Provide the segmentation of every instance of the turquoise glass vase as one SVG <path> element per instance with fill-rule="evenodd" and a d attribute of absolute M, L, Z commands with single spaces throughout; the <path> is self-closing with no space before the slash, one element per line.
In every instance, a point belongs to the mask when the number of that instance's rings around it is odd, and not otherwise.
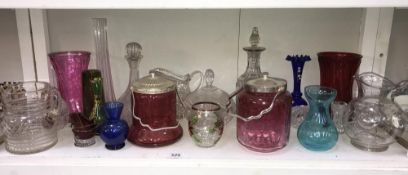
<path fill-rule="evenodd" d="M 313 85 L 305 87 L 305 91 L 306 97 L 309 103 L 310 109 L 307 114 L 306 118 L 299 127 L 297 134 L 298 139 L 302 146 L 309 150 L 316 151 L 325 151 L 330 149 L 336 145 L 338 138 L 338 133 L 334 123 L 330 117 L 329 110 L 330 105 L 335 98 L 337 93 L 335 89 L 317 85 Z"/>

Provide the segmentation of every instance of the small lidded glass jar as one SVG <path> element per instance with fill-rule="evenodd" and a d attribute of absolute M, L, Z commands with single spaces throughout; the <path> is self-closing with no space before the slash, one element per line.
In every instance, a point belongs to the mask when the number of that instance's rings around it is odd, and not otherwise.
<path fill-rule="evenodd" d="M 133 93 L 132 97 L 133 105 L 133 123 L 128 136 L 129 141 L 137 145 L 148 147 L 154 147 L 167 145 L 175 142 L 182 137 L 182 129 L 176 118 L 176 97 L 177 95 L 175 83 L 153 73 L 134 82 L 132 88 Z"/>
<path fill-rule="evenodd" d="M 250 80 L 245 83 L 244 88 L 245 89 L 238 94 L 237 114 L 243 117 L 237 118 L 237 138 L 240 144 L 251 150 L 259 152 L 270 152 L 278 150 L 286 146 L 289 139 L 290 127 L 291 101 L 291 94 L 286 90 L 287 84 L 286 80 L 278 78 L 274 78 L 264 75 L 263 77 Z"/>

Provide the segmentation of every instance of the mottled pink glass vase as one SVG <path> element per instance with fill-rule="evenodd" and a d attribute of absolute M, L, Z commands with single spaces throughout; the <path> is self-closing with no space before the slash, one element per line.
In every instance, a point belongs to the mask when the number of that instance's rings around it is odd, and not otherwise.
<path fill-rule="evenodd" d="M 66 52 L 62 52 L 50 53 L 49 55 L 51 62 L 56 74 L 58 84 L 58 88 L 62 97 L 66 102 L 69 107 L 70 113 L 78 113 L 82 112 L 83 107 L 82 96 L 82 71 L 87 70 L 90 60 L 90 52 L 82 51 L 68 51 Z"/>

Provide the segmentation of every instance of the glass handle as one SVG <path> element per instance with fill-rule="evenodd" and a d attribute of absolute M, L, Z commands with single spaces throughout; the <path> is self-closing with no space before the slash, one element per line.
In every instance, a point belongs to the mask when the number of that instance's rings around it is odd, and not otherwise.
<path fill-rule="evenodd" d="M 135 105 L 135 103 L 133 103 L 135 99 L 134 100 L 134 96 L 133 94 L 131 95 L 132 99 L 132 115 L 134 119 L 138 120 L 141 126 L 144 127 L 148 128 L 151 131 L 158 131 L 172 129 L 176 129 L 181 126 L 180 125 L 180 124 L 177 120 L 177 124 L 173 126 L 166 127 L 154 128 L 149 125 L 150 124 L 143 123 L 142 119 L 140 117 L 136 116 L 133 109 L 134 109 Z M 133 88 L 131 88 L 130 89 L 133 93 Z"/>
<path fill-rule="evenodd" d="M 51 92 L 53 100 L 52 104 L 51 109 L 49 112 L 53 118 L 53 120 L 57 123 L 55 123 L 58 130 L 59 130 L 65 127 L 69 120 L 69 114 L 67 106 L 64 101 L 59 92 L 56 88 L 52 88 Z"/>
<path fill-rule="evenodd" d="M 284 94 L 285 91 L 278 91 L 278 92 L 274 97 L 270 105 L 266 108 L 261 111 L 256 115 L 254 115 L 247 117 L 243 117 L 239 115 L 228 112 L 228 115 L 238 118 L 246 122 L 253 120 L 261 119 L 263 116 L 265 114 L 269 112 L 273 109 L 274 104 L 277 98 L 278 97 L 283 94 Z M 237 89 L 238 93 L 240 90 L 238 91 Z"/>
<path fill-rule="evenodd" d="M 172 71 L 162 68 L 155 68 L 153 69 L 152 69 L 148 72 L 151 73 L 159 73 L 166 76 L 172 77 L 180 81 L 185 81 L 186 79 L 186 77 L 182 75 L 175 73 Z"/>
<path fill-rule="evenodd" d="M 195 89 L 191 91 L 194 92 L 200 88 L 203 80 L 203 76 L 204 77 L 202 72 L 200 71 L 195 71 L 191 73 L 190 74 L 190 78 L 195 77 L 193 76 L 198 75 L 199 77 L 199 83 L 196 88 L 193 88 Z"/>

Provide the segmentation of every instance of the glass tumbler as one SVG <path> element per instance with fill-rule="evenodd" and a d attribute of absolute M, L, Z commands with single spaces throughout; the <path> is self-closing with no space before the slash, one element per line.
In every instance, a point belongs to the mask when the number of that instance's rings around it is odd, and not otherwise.
<path fill-rule="evenodd" d="M 192 111 L 188 119 L 189 133 L 196 145 L 202 147 L 211 147 L 215 145 L 220 139 L 222 135 L 223 131 L 224 124 L 222 115 L 220 112 L 221 107 L 217 103 L 209 102 L 199 102 L 192 105 Z"/>

